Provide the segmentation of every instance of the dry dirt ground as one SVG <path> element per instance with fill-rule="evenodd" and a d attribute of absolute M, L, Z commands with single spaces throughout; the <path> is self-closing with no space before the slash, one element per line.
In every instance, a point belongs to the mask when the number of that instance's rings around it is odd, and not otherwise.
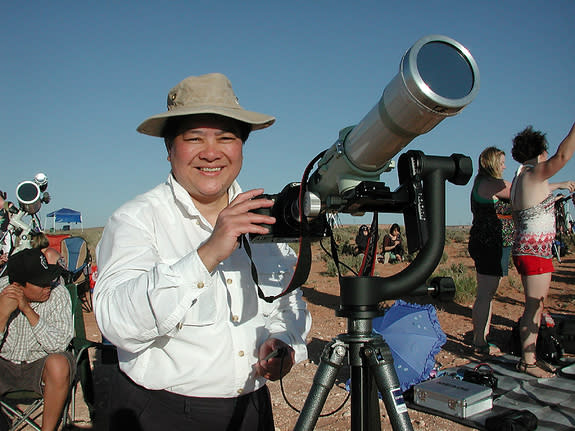
<path fill-rule="evenodd" d="M 309 279 L 302 289 L 313 318 L 313 325 L 308 338 L 309 360 L 304 363 L 297 364 L 283 382 L 286 395 L 291 404 L 299 408 L 303 405 L 319 363 L 319 357 L 323 347 L 335 337 L 347 331 L 347 319 L 335 316 L 335 310 L 339 304 L 339 285 L 336 278 L 325 275 L 325 262 L 319 257 L 320 252 L 316 250 Z M 472 360 L 471 339 L 471 303 L 441 303 L 431 298 L 426 299 L 418 298 L 405 298 L 412 302 L 426 302 L 434 305 L 442 328 L 447 336 L 447 342 L 436 358 L 444 369 L 468 363 Z M 522 314 L 523 298 L 520 278 L 513 267 L 508 277 L 503 279 L 493 304 L 493 315 L 491 338 L 498 345 L 505 345 L 512 325 Z M 562 263 L 555 262 L 555 271 L 546 305 L 550 313 L 575 315 L 575 253 L 563 257 Z M 287 405 L 282 396 L 279 382 L 271 382 L 269 386 L 272 394 L 276 431 L 292 430 L 299 415 Z M 426 414 L 410 409 L 409 414 L 414 430 L 447 430 L 451 431 L 470 430 L 470 428 L 436 416 Z M 350 401 L 341 410 L 330 416 L 319 418 L 316 430 L 342 431 L 350 429 Z M 466 251 L 466 242 L 452 242 L 446 245 L 448 260 L 443 265 L 462 264 L 473 274 L 473 264 Z M 329 412 L 338 407 L 347 395 L 344 385 L 349 370 L 344 367 L 324 406 L 324 412 Z M 387 276 L 403 270 L 409 263 L 389 264 L 385 265 L 378 263 L 376 267 L 376 275 Z M 77 417 L 77 428 L 90 428 L 91 424 L 85 407 L 78 396 Z M 85 313 L 87 336 L 97 341 L 100 335 L 91 313 Z M 382 429 L 391 429 L 385 406 L 380 402 Z M 386 305 L 391 305 L 391 300 Z"/>

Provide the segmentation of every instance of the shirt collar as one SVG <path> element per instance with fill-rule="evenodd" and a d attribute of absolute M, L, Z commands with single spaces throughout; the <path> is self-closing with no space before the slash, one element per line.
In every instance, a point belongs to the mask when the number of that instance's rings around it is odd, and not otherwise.
<path fill-rule="evenodd" d="M 167 179 L 167 183 L 170 187 L 174 195 L 175 200 L 185 208 L 187 212 L 191 215 L 196 216 L 201 216 L 192 199 L 189 194 L 180 183 L 179 184 L 171 172 Z M 230 202 L 240 193 L 242 192 L 241 188 L 235 179 L 228 190 L 229 202 Z"/>

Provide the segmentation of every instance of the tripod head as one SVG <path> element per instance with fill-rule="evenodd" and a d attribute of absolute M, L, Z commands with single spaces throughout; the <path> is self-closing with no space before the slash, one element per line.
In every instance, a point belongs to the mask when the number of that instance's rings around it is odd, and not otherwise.
<path fill-rule="evenodd" d="M 470 158 L 459 154 L 454 154 L 449 157 L 425 156 L 421 151 L 407 151 L 399 160 L 399 175 L 403 182 L 396 192 L 377 192 L 373 187 L 371 196 L 357 194 L 357 205 L 372 211 L 403 212 L 408 236 L 408 246 L 410 250 L 421 249 L 411 264 L 399 273 L 389 277 L 340 277 L 341 297 L 341 304 L 337 314 L 346 317 L 369 318 L 378 316 L 378 303 L 385 300 L 426 292 L 428 288 L 419 288 L 433 272 L 440 260 L 444 249 L 445 231 L 445 181 L 460 185 L 467 183 L 472 176 L 472 163 Z M 435 281 L 438 296 L 442 295 L 441 290 L 453 290 L 450 282 L 440 279 Z M 370 188 L 362 185 L 362 191 Z M 383 195 L 378 199 L 377 194 Z"/>

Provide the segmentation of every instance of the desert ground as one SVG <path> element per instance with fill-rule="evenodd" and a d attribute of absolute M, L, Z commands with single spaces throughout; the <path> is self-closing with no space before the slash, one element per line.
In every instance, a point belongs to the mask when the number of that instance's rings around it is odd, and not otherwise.
<path fill-rule="evenodd" d="M 309 277 L 302 290 L 313 319 L 313 325 L 308 337 L 309 360 L 296 365 L 282 382 L 286 398 L 295 408 L 302 408 L 318 367 L 320 354 L 327 343 L 347 330 L 347 319 L 336 316 L 335 311 L 340 303 L 338 278 L 329 269 L 324 254 L 318 244 L 314 244 L 312 268 Z M 473 284 L 475 277 L 473 263 L 467 252 L 467 227 L 449 227 L 446 239 L 444 255 L 435 273 L 454 274 L 458 291 L 455 301 L 442 302 L 428 296 L 401 298 L 409 302 L 432 304 L 436 309 L 441 326 L 447 337 L 447 341 L 435 359 L 443 369 L 466 364 L 474 359 L 471 345 L 471 309 L 474 295 L 460 291 L 461 286 Z M 520 278 L 512 264 L 508 276 L 503 279 L 493 304 L 493 315 L 490 340 L 504 349 L 513 324 L 518 320 L 523 310 L 523 296 Z M 560 315 L 575 315 L 575 254 L 571 253 L 562 257 L 561 262 L 554 261 L 555 271 L 546 305 L 548 313 Z M 279 382 L 269 382 L 277 431 L 292 430 L 299 415 L 284 400 Z M 409 415 L 415 431 L 440 430 L 458 431 L 473 429 L 446 419 L 409 409 Z M 318 419 L 316 430 L 342 431 L 350 429 L 350 400 L 337 413 Z M 350 371 L 345 366 L 340 372 L 325 404 L 323 411 L 328 413 L 337 408 L 348 395 L 344 385 Z M 76 429 L 91 429 L 92 425 L 86 408 L 79 393 L 76 417 Z M 403 270 L 410 262 L 392 264 L 376 263 L 375 275 L 385 277 Z M 86 336 L 95 341 L 100 341 L 100 334 L 92 313 L 85 312 Z M 380 401 L 381 429 L 391 429 L 388 416 L 384 404 Z M 98 233 L 84 232 L 92 249 Z M 394 301 L 390 300 L 380 305 L 383 307 L 390 306 Z M 380 226 L 380 232 L 387 232 L 388 226 Z"/>

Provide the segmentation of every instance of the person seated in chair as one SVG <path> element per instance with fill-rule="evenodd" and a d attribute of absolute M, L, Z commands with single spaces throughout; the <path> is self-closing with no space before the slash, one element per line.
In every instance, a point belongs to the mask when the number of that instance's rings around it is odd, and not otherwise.
<path fill-rule="evenodd" d="M 382 250 L 381 254 L 383 255 L 383 263 L 386 264 L 390 262 L 400 262 L 403 260 L 403 256 L 404 252 L 401 240 L 400 234 L 401 234 L 399 225 L 395 222 L 390 228 L 389 234 L 384 235 Z"/>
<path fill-rule="evenodd" d="M 367 247 L 370 233 L 370 229 L 367 225 L 363 224 L 358 230 L 355 240 L 356 244 L 355 255 L 363 254 Z"/>
<path fill-rule="evenodd" d="M 53 430 L 57 428 L 75 371 L 75 362 L 73 356 L 65 351 L 73 336 L 73 321 L 70 295 L 66 289 L 59 281 L 62 268 L 58 265 L 50 265 L 45 256 L 39 248 L 30 248 L 14 254 L 8 259 L 6 276 L 0 280 L 0 396 L 9 392 L 23 390 L 32 391 L 42 395 L 44 399 L 44 408 L 42 420 L 42 430 Z"/>

